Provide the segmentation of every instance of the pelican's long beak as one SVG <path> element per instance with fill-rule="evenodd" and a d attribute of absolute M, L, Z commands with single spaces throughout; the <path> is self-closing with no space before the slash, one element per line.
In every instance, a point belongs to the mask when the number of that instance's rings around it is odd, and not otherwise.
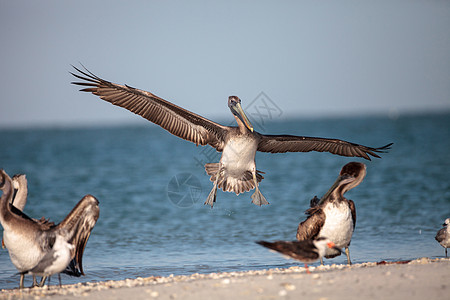
<path fill-rule="evenodd" d="M 240 103 L 237 103 L 231 107 L 233 111 L 233 114 L 239 118 L 252 133 L 253 131 L 253 127 L 246 115 L 241 106 Z"/>

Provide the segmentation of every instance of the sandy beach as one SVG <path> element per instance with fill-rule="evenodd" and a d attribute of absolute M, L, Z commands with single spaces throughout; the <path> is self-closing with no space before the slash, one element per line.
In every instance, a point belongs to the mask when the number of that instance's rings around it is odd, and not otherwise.
<path fill-rule="evenodd" d="M 434 259 L 422 258 L 408 262 L 388 263 L 369 263 L 357 264 L 350 267 L 346 265 L 328 265 L 316 267 L 310 267 L 310 274 L 302 267 L 293 267 L 286 269 L 273 269 L 253 271 L 203 274 L 195 274 L 188 276 L 153 277 L 78 284 L 72 285 L 54 286 L 20 290 L 16 289 L 0 291 L 0 299 L 73 299 L 81 297 L 85 299 L 124 299 L 128 298 L 137 299 L 231 299 L 298 299 L 303 298 L 318 299 L 447 299 L 450 292 L 450 259 Z"/>

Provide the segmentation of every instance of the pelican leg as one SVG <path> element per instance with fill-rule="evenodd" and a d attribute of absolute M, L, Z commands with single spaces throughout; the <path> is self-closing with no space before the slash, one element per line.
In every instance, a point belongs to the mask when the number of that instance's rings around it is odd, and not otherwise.
<path fill-rule="evenodd" d="M 347 258 L 348 265 L 352 265 L 350 258 L 349 248 L 347 247 L 345 247 L 345 251 Z"/>
<path fill-rule="evenodd" d="M 61 280 L 60 273 L 58 273 L 59 285 L 60 289 L 62 287 Z"/>
<path fill-rule="evenodd" d="M 445 248 L 445 256 L 447 259 L 447 248 Z"/>
<path fill-rule="evenodd" d="M 253 205 L 254 204 L 260 206 L 269 204 L 269 203 L 259 190 L 258 184 L 256 176 L 256 170 L 252 171 L 253 179 L 255 186 L 255 191 L 253 195 L 251 196 Z"/>
<path fill-rule="evenodd" d="M 41 280 L 38 286 L 41 287 L 43 287 L 45 283 L 45 281 L 47 277 L 48 276 L 43 276 L 41 279 Z"/>
<path fill-rule="evenodd" d="M 321 266 L 325 265 L 324 264 L 323 259 L 322 257 L 320 258 Z"/>
<path fill-rule="evenodd" d="M 20 276 L 19 289 L 23 289 L 24 287 L 24 274 L 20 274 Z"/>
<path fill-rule="evenodd" d="M 33 275 L 33 283 L 31 287 L 35 287 L 38 286 L 37 280 L 35 275 Z"/>
<path fill-rule="evenodd" d="M 221 174 L 222 170 L 219 166 L 219 169 L 217 173 L 216 172 L 216 177 L 214 182 L 213 187 L 208 196 L 206 201 L 205 201 L 204 205 L 210 205 L 212 209 L 213 207 L 214 202 L 216 202 L 217 186 L 219 177 Z"/>

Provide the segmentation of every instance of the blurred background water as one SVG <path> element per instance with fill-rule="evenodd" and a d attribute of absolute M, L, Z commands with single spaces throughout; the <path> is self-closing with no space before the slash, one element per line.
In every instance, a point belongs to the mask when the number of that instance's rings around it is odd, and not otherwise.
<path fill-rule="evenodd" d="M 17 173 L 27 174 L 29 194 L 25 213 L 34 218 L 45 216 L 59 223 L 85 194 L 93 194 L 100 202 L 100 216 L 87 245 L 83 260 L 86 277 L 74 278 L 62 274 L 64 284 L 86 281 L 116 280 L 141 276 L 218 272 L 293 266 L 299 264 L 254 244 L 255 240 L 294 240 L 298 223 L 305 219 L 304 211 L 314 195 L 322 196 L 335 180 L 342 166 L 351 161 L 361 161 L 367 164 L 367 175 L 362 184 L 345 195 L 356 202 L 357 222 L 350 249 L 353 262 L 414 259 L 420 257 L 442 257 L 445 251 L 433 238 L 446 217 L 450 217 L 450 113 L 427 115 L 306 120 L 294 120 L 266 123 L 259 130 L 265 133 L 279 133 L 336 138 L 376 147 L 394 142 L 392 149 L 380 159 L 367 160 L 341 157 L 325 153 L 256 154 L 257 168 L 267 174 L 259 187 L 271 205 L 258 207 L 250 203 L 252 191 L 239 196 L 219 190 L 213 210 L 203 204 L 212 186 L 202 164 L 218 161 L 220 156 L 209 147 L 199 147 L 175 137 L 153 125 L 100 128 L 81 128 L 0 130 L 0 166 L 11 176 Z M 0 253 L 0 288 L 18 287 L 19 276 L 5 248 Z M 324 263 L 347 263 L 343 255 Z M 32 282 L 27 277 L 26 286 Z"/>

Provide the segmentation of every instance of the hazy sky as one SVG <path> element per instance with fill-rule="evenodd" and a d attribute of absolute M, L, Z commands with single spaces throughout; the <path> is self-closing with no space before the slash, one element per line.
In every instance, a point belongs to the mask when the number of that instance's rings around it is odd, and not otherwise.
<path fill-rule="evenodd" d="M 111 105 L 90 94 L 78 92 L 78 87 L 69 84 L 75 79 L 69 74 L 72 64 L 77 66 L 81 63 L 94 73 L 108 80 L 147 90 L 210 119 L 230 118 L 226 97 L 237 94 L 242 100 L 244 107 L 263 91 L 282 111 L 281 117 L 306 116 L 354 115 L 371 113 L 414 112 L 450 110 L 450 1 L 220 1 L 37 1 L 0 1 L 0 61 L 0 127 L 8 126 L 117 124 L 136 121 L 140 118 L 125 110 Z"/>

